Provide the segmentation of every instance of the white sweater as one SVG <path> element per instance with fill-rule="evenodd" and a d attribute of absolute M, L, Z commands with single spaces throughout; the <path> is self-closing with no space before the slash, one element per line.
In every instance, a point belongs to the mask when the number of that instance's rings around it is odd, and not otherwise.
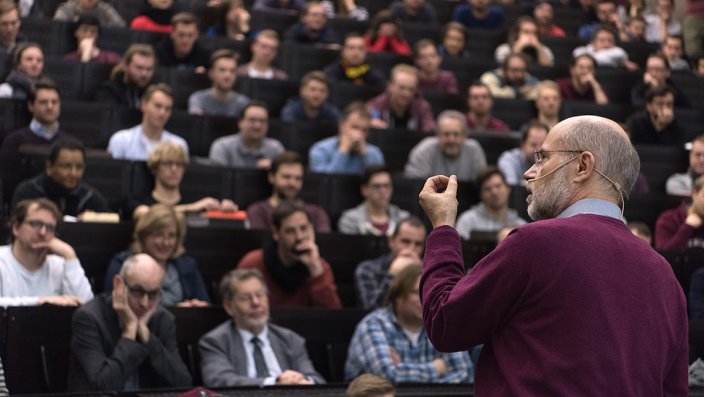
<path fill-rule="evenodd" d="M 45 262 L 38 270 L 32 272 L 20 264 L 14 256 L 10 245 L 0 246 L 0 306 L 14 306 L 37 305 L 39 297 L 63 295 L 70 295 L 78 297 L 85 302 L 93 298 L 91 287 L 78 259 L 66 260 L 58 255 L 47 255 Z"/>

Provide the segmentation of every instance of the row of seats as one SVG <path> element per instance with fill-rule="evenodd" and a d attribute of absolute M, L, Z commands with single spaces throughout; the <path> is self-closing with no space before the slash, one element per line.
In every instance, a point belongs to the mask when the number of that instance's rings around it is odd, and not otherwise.
<path fill-rule="evenodd" d="M 0 353 L 3 362 L 7 384 L 13 394 L 61 392 L 65 391 L 70 349 L 69 343 L 71 332 L 70 320 L 75 308 L 47 306 L 32 307 L 13 307 L 0 309 Z M 356 325 L 367 313 L 359 309 L 290 309 L 273 309 L 271 317 L 274 323 L 294 330 L 306 338 L 308 352 L 316 369 L 330 382 L 341 382 L 349 342 Z M 201 384 L 197 343 L 201 336 L 228 318 L 225 312 L 218 306 L 209 308 L 170 308 L 176 319 L 176 337 L 182 359 L 191 372 L 195 384 Z M 703 249 L 695 249 L 686 252 L 666 254 L 686 293 L 691 274 L 702 265 Z M 690 320 L 690 346 L 691 356 L 702 355 L 702 319 Z M 442 389 L 436 389 L 434 393 L 418 393 L 418 388 L 413 396 L 444 396 Z M 466 385 L 453 390 L 461 393 L 447 395 L 468 395 L 473 388 Z M 314 389 L 304 395 L 319 395 Z M 402 397 L 408 394 L 398 393 Z"/>

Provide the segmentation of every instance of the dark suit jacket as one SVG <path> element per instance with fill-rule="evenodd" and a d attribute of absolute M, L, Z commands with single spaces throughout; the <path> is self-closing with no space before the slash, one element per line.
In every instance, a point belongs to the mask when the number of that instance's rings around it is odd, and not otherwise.
<path fill-rule="evenodd" d="M 204 385 L 208 387 L 218 387 L 242 385 L 262 385 L 265 378 L 251 378 L 247 376 L 247 362 L 248 358 L 239 333 L 236 329 L 233 320 L 228 320 L 206 334 L 199 341 L 199 350 L 201 358 L 201 369 Z M 268 332 L 270 343 L 282 370 L 295 370 L 308 377 L 318 384 L 325 383 L 323 377 L 316 372 L 307 354 L 303 337 L 288 329 L 271 324 L 268 324 Z"/>
<path fill-rule="evenodd" d="M 101 294 L 77 310 L 74 314 L 72 322 L 71 354 L 68 381 L 68 391 L 117 391 L 122 390 L 127 379 L 137 372 L 140 388 L 179 387 L 191 386 L 191 377 L 178 352 L 175 335 L 175 324 L 173 315 L 160 306 L 147 324 L 151 334 L 147 344 L 122 338 L 118 317 L 112 306 L 111 295 Z"/>

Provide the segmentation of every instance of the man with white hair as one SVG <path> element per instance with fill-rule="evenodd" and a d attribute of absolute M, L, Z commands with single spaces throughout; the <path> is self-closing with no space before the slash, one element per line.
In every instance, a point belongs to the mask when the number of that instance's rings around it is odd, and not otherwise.
<path fill-rule="evenodd" d="M 420 292 L 424 308 L 424 324 L 431 342 L 441 351 L 464 351 L 479 344 L 485 344 L 478 366 L 475 388 L 476 396 L 555 395 L 610 395 L 619 390 L 621 394 L 638 395 L 658 390 L 659 394 L 685 396 L 688 392 L 688 322 L 684 294 L 667 261 L 631 232 L 622 221 L 620 209 L 636 180 L 640 164 L 638 155 L 621 127 L 613 121 L 595 116 L 582 116 L 566 119 L 552 129 L 535 155 L 535 163 L 525 174 L 530 194 L 528 212 L 536 222 L 516 228 L 466 275 L 458 232 L 452 228 L 457 214 L 457 177 L 439 175 L 429 178 L 418 198 L 434 227 L 427 241 Z"/>
<path fill-rule="evenodd" d="M 468 181 L 474 179 L 478 171 L 487 165 L 484 151 L 476 140 L 468 138 L 468 128 L 463 114 L 453 110 L 445 110 L 438 117 L 435 137 L 427 137 L 420 141 L 411 151 L 404 172 L 405 176 L 413 178 L 424 178 L 438 174 L 456 174 L 459 180 Z"/>

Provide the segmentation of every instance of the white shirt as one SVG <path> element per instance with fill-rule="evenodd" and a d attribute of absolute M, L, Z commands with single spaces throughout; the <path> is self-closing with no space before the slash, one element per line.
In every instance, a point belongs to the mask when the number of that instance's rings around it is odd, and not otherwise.
<path fill-rule="evenodd" d="M 247 330 L 238 328 L 237 329 L 240 335 L 248 359 L 247 364 L 247 371 L 248 377 L 257 378 L 257 375 L 253 357 L 254 349 L 251 341 L 253 337 L 257 336 L 261 342 L 261 348 L 270 376 L 265 379 L 263 385 L 275 385 L 277 376 L 282 373 L 282 371 L 272 347 L 268 337 L 268 329 L 266 326 L 260 334 L 255 335 Z"/>
<path fill-rule="evenodd" d="M 186 151 L 188 157 L 188 145 L 184 139 L 163 129 L 160 140 L 157 142 L 150 141 L 144 134 L 141 124 L 129 129 L 121 130 L 113 134 L 109 142 L 107 150 L 114 159 L 138 160 L 145 161 L 156 144 L 168 141 L 172 141 L 182 146 Z"/>
<path fill-rule="evenodd" d="M 45 261 L 37 271 L 30 271 L 19 263 L 12 253 L 11 245 L 0 246 L 0 306 L 15 306 L 36 305 L 40 297 L 64 295 L 72 295 L 81 299 L 85 302 L 93 298 L 91 287 L 78 259 L 66 260 L 62 257 L 55 255 L 47 255 Z"/>

